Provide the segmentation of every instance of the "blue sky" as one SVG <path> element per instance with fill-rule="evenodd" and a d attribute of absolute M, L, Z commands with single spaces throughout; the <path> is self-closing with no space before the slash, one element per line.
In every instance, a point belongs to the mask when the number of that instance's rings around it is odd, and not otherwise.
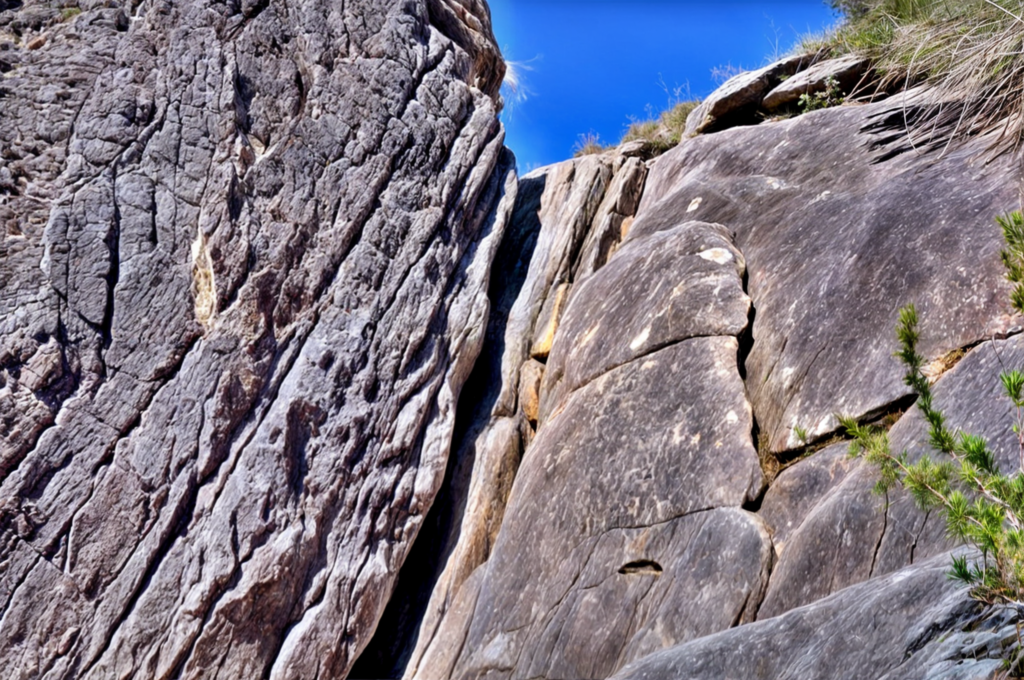
<path fill-rule="evenodd" d="M 489 0 L 496 35 L 506 59 L 519 63 L 522 82 L 519 99 L 508 102 L 502 117 L 507 129 L 507 145 L 516 153 L 521 172 L 571 157 L 574 146 L 582 134 L 597 134 L 604 143 L 617 142 L 632 119 L 646 119 L 668 107 L 678 91 L 683 98 L 705 96 L 718 86 L 712 69 L 758 67 L 787 52 L 803 34 L 819 32 L 835 24 L 838 18 L 823 0 Z"/>

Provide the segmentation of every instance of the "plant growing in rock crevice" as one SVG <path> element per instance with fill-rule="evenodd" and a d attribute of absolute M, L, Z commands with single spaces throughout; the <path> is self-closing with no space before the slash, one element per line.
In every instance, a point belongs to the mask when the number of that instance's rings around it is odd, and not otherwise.
<path fill-rule="evenodd" d="M 825 80 L 825 90 L 814 93 L 806 93 L 801 96 L 798 101 L 798 106 L 803 114 L 811 111 L 838 106 L 844 103 L 845 99 L 845 94 L 842 90 L 839 82 L 834 76 L 830 75 Z"/>
<path fill-rule="evenodd" d="M 1000 471 L 986 441 L 982 437 L 950 428 L 942 411 L 935 403 L 931 385 L 924 371 L 925 359 L 918 352 L 918 317 L 913 304 L 901 310 L 897 332 L 900 348 L 897 355 L 906 368 L 905 383 L 918 395 L 917 404 L 928 425 L 928 442 L 936 457 L 926 453 L 912 463 L 907 452 L 892 453 L 888 436 L 882 429 L 863 425 L 848 417 L 840 420 L 852 438 L 851 453 L 863 456 L 881 470 L 876 492 L 883 493 L 900 486 L 911 495 L 922 510 L 938 510 L 945 519 L 949 536 L 979 549 L 981 559 L 973 561 L 965 555 L 954 558 L 950 576 L 971 586 L 971 595 L 982 602 L 1012 606 L 1024 616 L 1024 373 L 1015 369 L 1000 374 L 1003 392 L 1015 408 L 1013 428 L 1018 440 L 1018 468 L 1008 475 Z M 1012 299 L 1015 309 L 1024 313 L 1024 216 L 1017 212 L 998 219 L 1008 247 L 1002 254 L 1008 279 L 1016 284 Z"/>

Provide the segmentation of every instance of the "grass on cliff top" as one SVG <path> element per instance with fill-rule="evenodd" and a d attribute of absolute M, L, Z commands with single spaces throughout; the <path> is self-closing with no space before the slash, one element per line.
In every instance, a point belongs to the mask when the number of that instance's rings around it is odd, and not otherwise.
<path fill-rule="evenodd" d="M 890 92 L 904 90 L 922 83 L 931 85 L 944 101 L 958 103 L 945 106 L 929 118 L 927 125 L 932 132 L 950 138 L 992 132 L 998 133 L 997 145 L 1019 149 L 1024 135 L 1024 0 L 832 0 L 832 4 L 846 13 L 847 19 L 833 34 L 803 43 L 803 51 L 815 51 L 823 47 L 835 54 L 860 54 L 871 58 L 878 76 L 877 91 Z"/>
<path fill-rule="evenodd" d="M 701 103 L 695 99 L 677 102 L 657 118 L 643 121 L 634 121 L 629 127 L 619 144 L 641 140 L 648 142 L 655 153 L 660 154 L 678 145 L 683 138 L 687 117 Z"/>
<path fill-rule="evenodd" d="M 657 117 L 632 122 L 617 145 L 604 146 L 596 135 L 582 135 L 574 150 L 574 158 L 603 152 L 618 145 L 634 141 L 647 141 L 652 155 L 659 155 L 678 145 L 683 138 L 687 117 L 701 102 L 694 100 L 678 101 Z"/>

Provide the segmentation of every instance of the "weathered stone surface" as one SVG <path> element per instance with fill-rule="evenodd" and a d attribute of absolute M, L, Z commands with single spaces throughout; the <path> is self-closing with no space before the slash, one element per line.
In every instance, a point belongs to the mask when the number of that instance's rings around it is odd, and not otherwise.
<path fill-rule="evenodd" d="M 717 680 L 873 678 L 912 679 L 931 677 L 992 678 L 1000 663 L 982 655 L 979 660 L 963 654 L 969 645 L 964 634 L 951 641 L 947 636 L 951 631 L 966 631 L 984 619 L 979 606 L 946 577 L 950 556 L 942 555 L 904 571 L 843 590 L 833 596 L 784 615 L 720 633 L 646 657 L 615 674 L 615 680 L 676 680 L 680 678 Z M 959 661 L 959 675 L 939 676 Z M 957 657 L 953 664 L 941 664 L 936 657 Z"/>
<path fill-rule="evenodd" d="M 606 678 L 630 663 L 644 677 L 843 677 L 965 677 L 993 672 L 1014 621 L 985 618 L 942 577 L 948 561 L 941 523 L 913 509 L 906 497 L 873 497 L 874 472 L 835 445 L 791 466 L 767 489 L 755 446 L 757 432 L 767 436 L 761 455 L 794 449 L 797 425 L 817 439 L 833 431 L 835 411 L 869 419 L 907 406 L 891 334 L 899 305 L 918 302 L 928 358 L 1020 329 L 1005 301 L 993 215 L 1016 205 L 1016 169 L 1009 157 L 981 163 L 982 138 L 946 153 L 912 151 L 902 126 L 911 97 L 692 139 L 655 162 L 641 143 L 542 169 L 518 183 L 496 119 L 503 68 L 483 0 L 292 2 L 81 3 L 78 16 L 55 2 L 0 2 L 0 648 L 5 673 L 15 678 L 212 677 Z M 1024 339 L 983 343 L 936 384 L 951 421 L 988 435 L 1005 465 L 1016 455 L 994 377 L 998 361 L 1024 363 Z M 801 57 L 732 80 L 693 117 L 693 132 L 755 122 L 767 91 L 811 62 Z M 892 428 L 893 442 L 920 454 L 924 427 L 913 410 Z M 811 69 L 776 91 L 822 81 Z"/>
<path fill-rule="evenodd" d="M 432 664 L 420 660 L 447 654 L 449 624 L 444 621 L 454 603 L 461 601 L 460 586 L 489 556 L 500 528 L 509 494 L 523 451 L 530 445 L 537 422 L 539 405 L 538 384 L 546 367 L 530 356 L 546 357 L 570 293 L 578 278 L 599 269 L 614 251 L 638 203 L 647 169 L 640 160 L 611 153 L 574 160 L 537 171 L 522 179 L 513 219 L 496 258 L 490 294 L 493 303 L 482 357 L 465 390 L 453 445 L 453 461 L 446 482 L 400 581 L 399 589 L 357 671 L 372 676 L 438 677 Z"/>
<path fill-rule="evenodd" d="M 729 341 L 740 364 L 729 367 L 735 380 L 743 367 L 763 433 L 776 436 L 775 451 L 794 447 L 794 426 L 803 425 L 819 438 L 835 427 L 804 417 L 780 420 L 787 408 L 806 415 L 805 392 L 816 396 L 822 413 L 844 412 L 867 418 L 907 406 L 891 333 L 898 307 L 927 289 L 924 342 L 931 357 L 1015 326 L 995 263 L 988 272 L 946 255 L 929 240 L 976 244 L 971 256 L 996 259 L 999 233 L 989 221 L 1011 186 L 999 175 L 975 170 L 965 149 L 935 160 L 923 170 L 885 126 L 900 102 L 822 112 L 812 128 L 798 121 L 732 131 L 691 141 L 655 162 L 638 215 L 604 267 L 574 281 L 559 314 L 538 314 L 555 330 L 544 373 L 538 434 L 526 451 L 491 556 L 475 575 L 473 616 L 458 615 L 432 640 L 432 650 L 455 646 L 462 650 L 447 678 L 605 677 L 631 658 L 632 632 L 597 616 L 575 590 L 590 562 L 606 570 L 625 553 L 589 553 L 624 508 L 664 503 L 661 490 L 625 494 L 631 470 L 663 469 L 641 453 L 678 429 L 680 418 L 647 406 L 654 401 L 694 410 L 707 402 L 699 371 L 657 373 L 659 391 L 682 379 L 678 395 L 659 393 L 655 401 L 647 387 L 604 387 L 662 355 L 701 342 Z M 759 507 L 778 556 L 762 600 L 753 609 L 760 622 L 947 549 L 940 530 L 904 498 L 882 499 L 871 494 L 874 471 L 846 457 L 843 443 L 787 469 Z M 728 313 L 708 314 L 703 331 L 713 338 L 686 339 L 700 320 L 702 276 L 688 277 L 696 253 L 722 251 L 722 283 L 708 288 L 724 310 L 743 302 L 733 326 Z M 812 365 L 834 346 L 846 360 L 795 381 L 776 355 Z M 747 451 L 745 463 L 757 479 L 749 420 L 723 423 Z M 736 475 L 738 467 L 708 449 L 692 459 L 705 461 L 702 475 Z M 647 611 L 626 592 L 608 591 L 602 611 Z M 827 174 L 807 167 L 827 138 L 840 155 Z M 921 209 L 958 222 L 961 230 L 928 222 L 905 205 L 911 193 Z M 743 260 L 755 308 L 752 337 L 745 335 L 747 316 Z M 674 609 L 681 621 L 701 608 L 697 590 Z M 732 508 L 756 500 L 760 481 L 740 500 L 707 507 Z M 654 571 L 655 559 L 638 556 L 630 569 Z M 685 281 L 677 304 L 658 295 Z M 889 184 L 903 184 L 904 197 L 873 179 L 879 171 Z M 675 479 L 692 504 L 703 493 Z M 649 345 L 628 348 L 650 324 Z M 671 245 L 685 233 L 701 235 L 686 247 Z M 921 196 L 919 184 L 950 191 Z M 724 586 L 717 597 L 731 602 L 734 593 Z M 730 540 L 723 535 L 714 552 L 725 550 Z M 817 205 L 830 200 L 839 191 L 842 204 Z M 632 453 L 628 464 L 619 461 L 623 449 Z M 894 234 L 911 240 L 911 247 L 895 241 Z M 421 663 L 417 677 L 432 677 Z M 626 524 L 634 529 L 652 526 L 646 522 Z M 704 239 L 724 239 L 707 249 Z M 762 259 L 756 272 L 750 253 Z M 584 340 L 594 329 L 592 350 Z"/>
<path fill-rule="evenodd" d="M 739 336 L 747 326 L 750 302 L 743 289 L 745 266 L 742 254 L 733 246 L 731 234 L 721 225 L 692 222 L 631 242 L 606 266 L 575 289 L 571 306 L 565 314 L 545 372 L 541 421 L 545 420 L 566 395 L 608 371 L 681 340 L 701 336 Z"/>
<path fill-rule="evenodd" d="M 648 528 L 612 529 L 589 539 L 564 556 L 572 571 L 562 564 L 551 585 L 563 590 L 560 601 L 550 603 L 554 609 L 543 614 L 536 628 L 517 630 L 504 629 L 494 638 L 480 640 L 471 629 L 463 649 L 465 673 L 455 672 L 454 677 L 473 678 L 485 672 L 494 677 L 542 677 L 557 680 L 606 677 L 626 663 L 678 642 L 695 639 L 752 619 L 771 565 L 771 547 L 765 530 L 755 515 L 736 509 L 720 509 L 677 518 Z M 498 604 L 484 592 L 476 607 Z M 500 672 L 511 665 L 516 669 L 509 673 Z"/>
<path fill-rule="evenodd" d="M 459 393 L 483 341 L 490 265 L 515 193 L 514 165 L 496 118 L 503 66 L 481 0 L 228 3 L 192 0 L 178 3 L 87 2 L 65 20 L 58 4 L 30 1 L 0 12 L 3 76 L 0 85 L 0 517 L 0 652 L 6 677 L 159 677 L 290 678 L 343 677 L 368 640 L 443 478 Z"/>
<path fill-rule="evenodd" d="M 720 222 L 736 234 L 736 245 L 747 261 L 749 295 L 756 311 L 751 351 L 746 360 L 746 379 L 759 427 L 776 451 L 798 447 L 794 427 L 806 428 L 813 440 L 836 429 L 836 411 L 863 418 L 884 411 L 908 395 L 894 351 L 893 329 L 901 306 L 914 301 L 923 317 L 921 350 L 931 359 L 1019 326 L 1011 310 L 999 255 L 1001 235 L 992 218 L 1017 204 L 1018 182 L 1012 159 L 1003 156 L 984 164 L 979 157 L 989 141 L 976 139 L 943 153 L 934 150 L 922 158 L 910 145 L 903 126 L 905 112 L 900 97 L 886 102 L 814 112 L 791 120 L 730 130 L 689 140 L 654 163 L 641 206 L 625 243 L 677 225 L 682 218 Z"/>
<path fill-rule="evenodd" d="M 622 632 L 597 635 L 585 625 L 619 626 L 590 608 L 577 615 L 577 592 L 588 588 L 588 565 L 600 565 L 601 578 L 607 578 L 628 562 L 655 558 L 619 547 L 630 543 L 606 542 L 609 531 L 666 529 L 675 520 L 706 515 L 714 508 L 737 508 L 757 496 L 764 482 L 749 435 L 750 417 L 736 365 L 737 340 L 728 336 L 685 340 L 610 372 L 572 394 L 563 410 L 542 426 L 520 469 L 498 541 L 488 564 L 470 631 L 454 677 L 472 677 L 489 672 L 498 677 L 596 677 L 615 671 L 630 640 Z M 710 612 L 679 608 L 665 629 L 693 630 L 678 622 L 704 620 L 700 633 L 731 623 L 755 601 L 770 561 L 770 544 L 757 519 L 741 512 L 747 533 L 709 521 L 706 539 L 711 560 L 729 576 L 719 589 L 692 584 L 678 598 L 712 597 L 717 602 L 732 602 L 729 621 Z M 634 594 L 616 618 L 632 620 L 656 605 Z M 761 545 L 753 562 L 740 561 L 731 541 L 734 537 L 746 546 Z M 561 632 L 578 642 L 553 644 Z M 727 584 L 747 584 L 741 597 Z"/>
<path fill-rule="evenodd" d="M 749 124 L 745 119 L 753 116 L 759 108 L 765 95 L 780 83 L 785 77 L 793 75 L 813 63 L 814 55 L 800 55 L 784 59 L 757 70 L 740 73 L 730 79 L 706 98 L 687 118 L 685 134 L 689 136 L 723 129 L 740 121 Z"/>
<path fill-rule="evenodd" d="M 813 94 L 827 90 L 828 78 L 834 78 L 845 95 L 851 93 L 860 82 L 870 68 L 870 61 L 860 56 L 850 55 L 817 63 L 785 80 L 766 95 L 761 105 L 767 110 L 772 111 L 796 103 L 803 94 Z"/>
<path fill-rule="evenodd" d="M 809 514 L 824 501 L 829 494 L 840 485 L 850 472 L 859 468 L 863 463 L 849 455 L 849 442 L 841 442 L 825 449 L 781 472 L 766 492 L 759 514 L 771 530 L 776 554 L 782 556 L 791 535 L 804 524 Z"/>
<path fill-rule="evenodd" d="M 998 609 L 981 617 L 973 617 L 946 630 L 938 637 L 913 654 L 909 659 L 882 677 L 881 680 L 995 680 L 1006 677 L 1006 663 L 1013 655 L 1019 644 L 1016 616 L 1010 611 Z"/>
<path fill-rule="evenodd" d="M 546 369 L 545 365 L 535 360 L 531 360 L 522 365 L 520 372 L 520 380 L 518 390 L 518 394 L 523 414 L 534 429 L 536 429 L 540 415 L 540 395 L 542 383 Z"/>
<path fill-rule="evenodd" d="M 860 466 L 811 508 L 798 526 L 782 533 L 782 549 L 762 606 L 758 614 L 759 620 L 767 619 L 795 608 L 821 599 L 848 586 L 859 583 L 884 572 L 875 572 L 879 546 L 888 527 L 886 500 L 871 493 L 877 473 L 867 465 Z M 913 543 L 914 533 L 899 537 L 909 546 Z M 912 508 L 903 508 L 911 513 L 916 511 Z M 918 523 L 924 523 L 922 515 Z"/>
<path fill-rule="evenodd" d="M 905 494 L 894 492 L 886 499 L 872 493 L 878 472 L 859 461 L 838 462 L 847 444 L 838 444 L 787 470 L 766 495 L 761 514 L 772 531 L 779 557 L 759 618 L 768 618 L 816 600 L 852 584 L 902 568 L 915 561 L 928 558 L 949 548 L 942 519 L 919 511 Z M 1011 429 L 1010 404 L 1002 394 L 998 375 L 1003 370 L 1024 367 L 1024 336 L 1018 335 L 1006 340 L 983 343 L 939 379 L 934 388 L 936 405 L 946 413 L 949 426 L 985 437 L 1001 468 L 1012 473 L 1020 468 L 1018 443 Z M 890 430 L 891 445 L 896 452 L 906 450 L 913 460 L 927 452 L 927 426 L 918 409 L 912 408 Z M 832 472 L 840 465 L 850 470 L 840 478 Z"/>

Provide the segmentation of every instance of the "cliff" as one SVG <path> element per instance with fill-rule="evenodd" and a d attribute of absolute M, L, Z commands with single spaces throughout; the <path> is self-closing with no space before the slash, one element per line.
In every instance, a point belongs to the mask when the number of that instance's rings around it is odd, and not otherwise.
<path fill-rule="evenodd" d="M 952 146 L 913 143 L 905 122 L 930 115 L 942 98 L 927 88 L 758 124 L 752 113 L 807 92 L 840 67 L 798 57 L 730 81 L 691 115 L 691 137 L 659 158 L 641 141 L 518 176 L 498 119 L 503 66 L 482 0 L 405 0 L 333 3 L 82 3 L 80 14 L 46 2 L 0 3 L 0 329 L 0 659 L 11 678 L 416 678 L 420 679 L 995 678 L 1016 638 L 1014 614 L 983 607 L 945 576 L 952 550 L 939 517 L 919 512 L 902 492 L 875 496 L 876 469 L 847 455 L 836 414 L 889 427 L 893 448 L 919 455 L 927 446 L 926 427 L 894 357 L 897 310 L 912 301 L 922 313 L 921 348 L 951 425 L 985 435 L 1003 468 L 1015 469 L 1018 452 L 996 378 L 1001 366 L 1024 366 L 1021 318 L 1011 310 L 994 217 L 1019 204 L 1019 164 L 980 132 Z"/>
<path fill-rule="evenodd" d="M 30 3 L 5 10 L 0 133 L 3 147 L 2 385 L 3 418 L 0 497 L 0 652 L 6 677 L 343 677 L 371 634 L 409 547 L 442 481 L 459 392 L 482 344 L 489 269 L 516 186 L 496 115 L 503 65 L 493 45 L 486 9 L 480 2 L 374 2 L 93 4 L 66 18 L 54 4 Z"/>
<path fill-rule="evenodd" d="M 1004 467 L 1015 469 L 1017 449 L 997 382 L 1000 366 L 1019 366 L 1024 356 L 1000 261 L 1001 236 L 992 218 L 1017 202 L 1020 178 L 1012 157 L 987 153 L 991 139 L 974 139 L 950 150 L 914 151 L 902 123 L 920 92 L 872 104 L 847 106 L 694 137 L 655 161 L 642 164 L 625 148 L 568 162 L 523 177 L 510 232 L 540 223 L 530 265 L 511 313 L 491 325 L 504 343 L 493 342 L 492 396 L 456 450 L 473 472 L 449 515 L 462 518 L 460 529 L 447 533 L 450 552 L 423 621 L 406 678 L 603 678 L 635 678 L 722 677 L 927 677 L 960 663 L 965 677 L 988 677 L 1015 636 L 944 577 L 949 561 L 944 523 L 917 510 L 905 495 L 875 496 L 876 469 L 848 456 L 834 413 L 889 425 L 894 450 L 925 451 L 927 431 L 894 354 L 897 309 L 912 301 L 921 309 L 923 351 L 935 360 L 936 395 L 952 422 L 988 438 Z M 1000 629 L 989 659 L 954 634 L 977 625 Z M 499 531 L 481 526 L 481 506 L 502 521 Z M 505 479 L 521 458 L 513 485 Z"/>

